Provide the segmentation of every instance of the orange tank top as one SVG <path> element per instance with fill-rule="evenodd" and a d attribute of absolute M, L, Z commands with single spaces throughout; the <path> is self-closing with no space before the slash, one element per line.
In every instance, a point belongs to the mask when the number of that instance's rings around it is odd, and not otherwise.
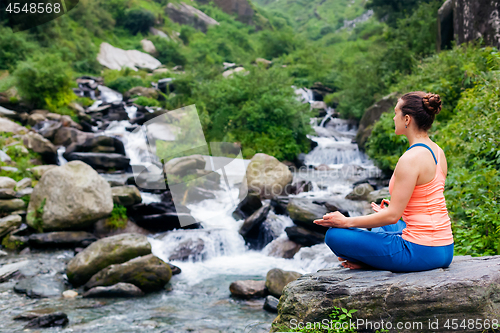
<path fill-rule="evenodd" d="M 402 232 L 402 238 L 416 244 L 428 246 L 443 246 L 453 244 L 453 238 L 450 219 L 447 211 L 444 194 L 445 177 L 444 173 L 439 165 L 439 152 L 438 154 L 435 176 L 433 180 L 425 184 L 415 186 L 413 193 L 403 213 L 402 217 L 406 224 L 406 228 Z M 390 178 L 389 189 L 390 194 L 392 194 L 394 179 L 394 175 Z M 431 152 L 433 151 L 426 146 Z M 440 148 L 438 146 L 438 153 Z"/>

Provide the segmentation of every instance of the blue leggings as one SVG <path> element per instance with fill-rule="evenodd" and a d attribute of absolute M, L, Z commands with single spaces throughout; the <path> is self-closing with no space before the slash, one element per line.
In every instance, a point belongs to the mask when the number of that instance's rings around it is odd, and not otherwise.
<path fill-rule="evenodd" d="M 374 228 L 370 231 L 354 228 L 345 229 L 339 228 L 330 228 L 325 235 L 325 242 L 337 256 L 354 263 L 364 263 L 374 268 L 396 272 L 408 272 L 423 271 L 438 268 L 445 268 L 449 266 L 453 258 L 454 245 L 452 244 L 445 246 L 425 246 L 416 244 L 403 239 L 402 236 L 402 231 L 407 225 L 400 219 L 397 224 Z"/>

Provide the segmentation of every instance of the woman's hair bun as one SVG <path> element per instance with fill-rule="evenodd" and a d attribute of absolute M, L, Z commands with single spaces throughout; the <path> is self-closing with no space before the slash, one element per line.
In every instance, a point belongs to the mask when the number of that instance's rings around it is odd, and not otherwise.
<path fill-rule="evenodd" d="M 424 110 L 431 115 L 438 115 L 441 110 L 441 100 L 439 95 L 437 94 L 427 93 L 423 98 L 423 102 Z"/>

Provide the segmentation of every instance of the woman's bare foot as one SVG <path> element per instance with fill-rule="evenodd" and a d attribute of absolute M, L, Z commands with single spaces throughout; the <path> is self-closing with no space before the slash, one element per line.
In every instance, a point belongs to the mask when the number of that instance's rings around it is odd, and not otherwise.
<path fill-rule="evenodd" d="M 361 263 L 354 263 L 344 259 L 340 257 L 337 258 L 339 259 L 337 260 L 342 261 L 341 265 L 346 268 L 353 269 L 361 269 L 368 268 L 369 266 L 365 264 Z"/>

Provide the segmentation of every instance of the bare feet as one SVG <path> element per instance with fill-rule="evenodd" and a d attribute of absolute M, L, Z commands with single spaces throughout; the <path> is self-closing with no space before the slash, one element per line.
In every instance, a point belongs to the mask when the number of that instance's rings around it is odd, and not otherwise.
<path fill-rule="evenodd" d="M 364 269 L 369 267 L 368 265 L 361 263 L 354 263 L 344 259 L 340 257 L 338 257 L 338 260 L 342 262 L 341 265 L 346 268 L 353 269 Z"/>

